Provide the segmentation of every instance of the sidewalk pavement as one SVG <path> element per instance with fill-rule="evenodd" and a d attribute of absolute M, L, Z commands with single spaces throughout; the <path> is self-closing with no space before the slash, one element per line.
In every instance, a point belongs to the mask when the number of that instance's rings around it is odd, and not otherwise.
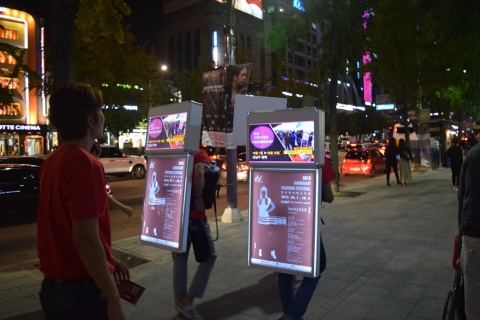
<path fill-rule="evenodd" d="M 447 168 L 413 174 L 413 179 L 405 188 L 395 185 L 387 188 L 385 177 L 365 178 L 365 182 L 350 185 L 337 196 L 333 203 L 322 205 L 322 215 L 326 225 L 322 226 L 323 239 L 327 255 L 327 266 L 304 318 L 308 320 L 325 319 L 388 319 L 440 319 L 447 293 L 453 286 L 454 270 L 451 265 L 454 238 L 457 232 L 457 194 L 451 187 L 451 172 Z M 220 237 L 215 243 L 218 257 L 204 297 L 196 300 L 198 312 L 208 319 L 250 320 L 257 319 L 278 319 L 282 314 L 275 273 L 247 266 L 247 242 L 248 212 L 243 210 L 244 222 L 231 224 L 218 223 Z M 113 242 L 115 254 L 123 253 L 137 260 L 144 258 L 147 262 L 131 269 L 131 279 L 147 288 L 137 305 L 123 304 L 128 319 L 175 319 L 172 285 L 172 261 L 170 252 L 153 247 L 139 244 L 137 236 Z M 0 319 L 44 319 L 39 302 L 38 293 L 42 275 L 35 267 L 20 271 L 0 273 Z M 189 284 L 197 265 L 191 253 L 189 264 Z M 210 221 L 214 238 L 215 234 L 215 221 Z"/>

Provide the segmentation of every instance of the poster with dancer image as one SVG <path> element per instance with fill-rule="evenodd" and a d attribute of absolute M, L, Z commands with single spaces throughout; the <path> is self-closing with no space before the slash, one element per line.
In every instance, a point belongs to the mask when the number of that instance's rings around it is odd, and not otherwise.
<path fill-rule="evenodd" d="M 252 175 L 250 200 L 249 265 L 267 268 L 282 272 L 307 275 L 313 275 L 317 270 L 317 265 L 313 262 L 317 260 L 318 243 L 317 238 L 319 231 L 317 226 L 320 213 L 316 214 L 316 194 L 321 192 L 316 188 L 316 170 L 308 170 L 257 169 L 252 168 Z"/>
<path fill-rule="evenodd" d="M 185 182 L 188 171 L 187 157 L 149 157 L 145 192 L 140 234 L 140 241 L 166 248 L 173 251 L 181 251 L 182 239 L 185 203 Z"/>
<path fill-rule="evenodd" d="M 313 163 L 314 141 L 314 121 L 302 121 L 300 122 L 264 123 L 260 124 L 250 124 L 249 141 L 249 161 L 255 163 L 280 163 L 284 162 L 305 163 Z"/>
<path fill-rule="evenodd" d="M 187 111 L 182 113 L 157 116 L 153 116 L 149 117 L 147 138 L 146 145 L 146 151 L 175 149 L 184 148 L 185 133 L 187 117 Z"/>

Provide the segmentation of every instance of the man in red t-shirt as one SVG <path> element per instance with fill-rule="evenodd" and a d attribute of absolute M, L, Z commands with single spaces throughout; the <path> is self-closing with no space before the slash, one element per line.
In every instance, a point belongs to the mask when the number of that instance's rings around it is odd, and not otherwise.
<path fill-rule="evenodd" d="M 292 281 L 294 277 L 292 274 L 278 273 L 278 281 L 280 297 L 282 305 L 282 310 L 284 313 L 280 319 L 283 320 L 300 320 L 306 311 L 309 303 L 317 287 L 320 277 L 314 278 L 304 277 L 296 293 L 293 292 Z M 330 203 L 334 201 L 334 195 L 332 189 L 331 183 L 336 177 L 335 173 L 327 157 L 324 158 L 325 163 L 322 169 L 322 201 Z M 326 266 L 326 256 L 322 240 L 320 239 L 320 274 L 323 272 Z"/>
<path fill-rule="evenodd" d="M 45 277 L 41 285 L 40 300 L 47 319 L 124 319 L 124 315 L 120 302 L 120 298 L 115 280 L 129 279 L 129 272 L 125 265 L 111 255 L 111 244 L 110 221 L 103 166 L 89 151 L 95 139 L 103 138 L 104 116 L 102 112 L 103 100 L 100 90 L 83 83 L 67 83 L 53 92 L 50 98 L 50 108 L 49 119 L 64 142 L 62 146 L 45 160 L 40 169 L 40 193 L 37 222 L 37 249 L 41 270 Z"/>
<path fill-rule="evenodd" d="M 193 304 L 194 298 L 202 298 L 204 293 L 217 256 L 216 255 L 209 224 L 208 225 L 202 194 L 205 182 L 204 177 L 205 170 L 210 164 L 210 160 L 207 154 L 202 148 L 194 156 L 194 169 L 192 179 L 192 187 L 194 206 L 189 212 L 189 233 L 186 253 L 178 253 L 172 252 L 172 257 L 174 265 L 173 272 L 173 283 L 175 303 L 175 307 L 179 314 L 189 319 L 203 319 L 198 313 Z M 202 252 L 206 258 L 198 267 L 187 293 L 187 280 L 188 258 L 191 242 L 194 246 L 195 256 L 200 255 L 197 250 Z M 192 234 L 198 234 L 202 227 L 205 232 L 202 235 L 200 240 Z"/>

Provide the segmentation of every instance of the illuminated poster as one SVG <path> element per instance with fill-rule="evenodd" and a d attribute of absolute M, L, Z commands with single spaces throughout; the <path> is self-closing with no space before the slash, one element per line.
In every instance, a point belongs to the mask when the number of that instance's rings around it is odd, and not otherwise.
<path fill-rule="evenodd" d="M 223 68 L 203 72 L 202 100 L 204 129 L 202 140 L 202 144 L 218 147 L 225 147 L 226 118 L 226 114 L 224 106 L 225 96 L 225 72 Z"/>
<path fill-rule="evenodd" d="M 187 116 L 186 112 L 183 113 L 159 116 L 154 116 L 149 118 L 147 139 L 146 144 L 146 150 L 149 151 L 167 149 L 184 148 L 185 128 L 186 128 L 185 124 Z"/>
<path fill-rule="evenodd" d="M 141 231 L 140 240 L 161 246 L 170 247 L 175 249 L 179 248 L 182 217 L 184 196 L 183 193 L 187 165 L 184 156 L 179 158 L 149 158 L 147 175 L 146 188 L 144 198 L 144 208 L 141 226 Z"/>
<path fill-rule="evenodd" d="M 301 163 L 309 163 L 313 162 L 314 131 L 314 121 L 305 121 L 301 122 L 288 122 L 276 123 L 250 124 L 249 141 L 249 162 L 274 163 L 290 162 Z"/>
<path fill-rule="evenodd" d="M 315 175 L 314 171 L 286 172 L 281 171 L 253 170 L 252 175 L 250 202 L 250 231 L 249 265 L 256 265 L 281 269 L 288 273 L 312 273 L 316 270 L 313 265 L 315 249 L 314 243 L 316 220 L 315 209 L 314 209 L 316 189 Z"/>
<path fill-rule="evenodd" d="M 256 18 L 263 19 L 263 15 L 262 2 L 261 0 L 235 0 L 233 1 L 234 5 L 234 8 L 238 10 L 242 11 L 248 14 L 255 16 Z M 226 0 L 217 0 L 217 2 L 222 2 L 223 4 Z"/>

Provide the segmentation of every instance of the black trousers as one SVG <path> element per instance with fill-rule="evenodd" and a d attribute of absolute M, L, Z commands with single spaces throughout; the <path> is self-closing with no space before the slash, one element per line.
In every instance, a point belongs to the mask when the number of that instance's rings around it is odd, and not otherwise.
<path fill-rule="evenodd" d="M 389 183 L 390 179 L 390 175 L 392 167 L 397 181 L 397 185 L 400 181 L 399 179 L 398 168 L 398 164 L 394 164 L 394 165 L 387 163 L 386 166 L 386 175 L 387 183 Z"/>

